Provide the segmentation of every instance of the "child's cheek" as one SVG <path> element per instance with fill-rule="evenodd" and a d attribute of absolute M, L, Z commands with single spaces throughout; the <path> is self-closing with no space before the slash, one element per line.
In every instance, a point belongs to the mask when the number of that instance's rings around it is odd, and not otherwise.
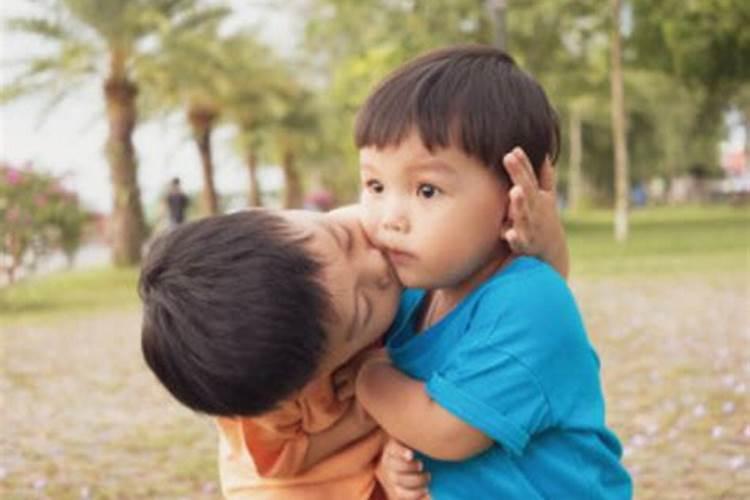
<path fill-rule="evenodd" d="M 379 223 L 375 210 L 368 209 L 368 205 L 364 202 L 362 205 L 363 211 L 362 209 L 361 223 L 368 239 L 373 245 L 378 245 L 377 236 L 377 230 Z"/>

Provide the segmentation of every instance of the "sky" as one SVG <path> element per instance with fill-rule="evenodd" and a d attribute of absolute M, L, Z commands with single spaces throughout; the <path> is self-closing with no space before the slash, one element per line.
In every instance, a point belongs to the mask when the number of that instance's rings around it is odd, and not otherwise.
<path fill-rule="evenodd" d="M 107 213 L 111 207 L 111 190 L 108 166 L 103 153 L 107 130 L 100 82 L 93 82 L 73 92 L 71 97 L 50 111 L 46 107 L 49 97 L 42 95 L 33 95 L 0 107 L 0 159 L 18 165 L 29 162 L 41 170 L 65 176 L 65 184 L 76 191 L 86 208 Z M 198 192 L 202 184 L 199 158 L 184 121 L 184 115 L 180 114 L 161 121 L 141 122 L 134 135 L 139 167 L 139 184 L 144 204 L 147 208 L 154 207 L 170 179 L 179 176 L 186 192 Z M 240 25 L 255 25 L 259 27 L 259 36 L 285 54 L 291 52 L 301 37 L 302 22 L 284 7 L 287 2 L 271 0 L 231 0 L 235 13 L 224 29 L 231 30 Z M 245 193 L 248 182 L 242 159 L 234 152 L 232 144 L 233 130 L 226 127 L 217 130 L 213 137 L 216 171 L 216 186 L 220 193 Z M 42 50 L 42 45 L 35 39 L 12 34 L 2 27 L 0 42 L 0 82 L 5 83 L 13 76 L 13 62 Z M 32 12 L 25 0 L 3 0 L 0 9 L 0 23 L 4 24 L 7 18 Z M 732 131 L 722 150 L 742 148 L 744 134 L 736 115 L 728 115 Z M 281 183 L 281 178 L 272 174 L 260 179 L 265 188 L 273 189 Z"/>
<path fill-rule="evenodd" d="M 107 128 L 100 82 L 93 82 L 75 91 L 67 100 L 51 110 L 46 109 L 49 97 L 42 94 L 28 96 L 0 107 L 0 160 L 19 166 L 29 161 L 40 170 L 64 176 L 64 184 L 77 192 L 86 208 L 102 212 L 110 212 L 112 200 L 109 172 L 104 153 Z M 167 184 L 175 176 L 180 177 L 184 189 L 189 192 L 198 192 L 202 185 L 199 157 L 195 146 L 190 140 L 183 113 L 164 120 L 140 123 L 133 137 L 138 157 L 138 179 L 144 205 L 148 208 L 156 205 Z M 298 39 L 294 34 L 301 33 L 301 23 L 282 8 L 273 8 L 270 1 L 232 0 L 235 13 L 223 28 L 229 31 L 242 24 L 260 26 L 260 38 L 273 44 L 283 53 L 292 51 Z M 245 193 L 248 181 L 244 165 L 232 146 L 234 131 L 227 126 L 216 130 L 213 139 L 217 188 L 220 193 Z M 0 33 L 0 82 L 7 83 L 13 74 L 13 62 L 43 50 L 43 46 L 32 38 L 10 33 L 3 27 Z M 24 0 L 4 0 L 0 5 L 0 23 L 4 24 L 8 18 L 34 12 Z M 282 181 L 272 173 L 261 179 L 261 183 L 277 184 Z"/>

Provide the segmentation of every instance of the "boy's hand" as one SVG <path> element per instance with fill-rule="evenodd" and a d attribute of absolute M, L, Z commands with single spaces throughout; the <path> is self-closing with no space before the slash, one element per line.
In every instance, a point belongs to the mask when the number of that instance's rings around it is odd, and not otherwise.
<path fill-rule="evenodd" d="M 514 184 L 509 193 L 510 200 L 508 216 L 513 225 L 504 235 L 514 253 L 538 256 L 553 266 L 565 277 L 568 272 L 568 255 L 563 227 L 557 209 L 555 169 L 547 158 L 541 169 L 538 183 L 529 159 L 521 148 L 516 147 L 504 157 L 503 163 Z"/>
<path fill-rule="evenodd" d="M 332 379 L 335 393 L 338 401 L 344 401 L 354 396 L 356 377 L 362 366 L 369 362 L 381 361 L 390 362 L 386 349 L 382 348 L 367 348 L 356 355 L 346 363 L 337 369 L 333 374 Z"/>
<path fill-rule="evenodd" d="M 376 470 L 376 476 L 386 493 L 389 500 L 420 500 L 429 499 L 429 492 L 427 488 L 429 481 L 429 474 L 423 471 L 423 463 L 414 457 L 414 452 L 389 436 Z"/>
<path fill-rule="evenodd" d="M 333 374 L 332 379 L 337 401 L 344 401 L 354 397 L 356 376 L 359 366 L 355 366 L 350 362 L 338 368 Z"/>

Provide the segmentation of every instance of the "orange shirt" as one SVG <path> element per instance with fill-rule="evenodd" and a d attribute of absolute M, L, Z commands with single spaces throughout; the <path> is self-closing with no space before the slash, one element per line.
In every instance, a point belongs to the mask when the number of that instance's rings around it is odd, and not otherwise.
<path fill-rule="evenodd" d="M 377 430 L 325 459 L 303 473 L 298 473 L 309 443 L 308 436 L 322 431 L 334 425 L 347 411 L 350 401 L 340 402 L 336 398 L 330 376 L 312 382 L 304 388 L 296 399 L 284 402 L 276 409 L 260 417 L 248 418 L 218 418 L 219 440 L 219 469 L 223 493 L 229 499 L 276 500 L 368 500 L 380 495 L 374 475 L 374 469 L 384 441 L 383 432 Z"/>

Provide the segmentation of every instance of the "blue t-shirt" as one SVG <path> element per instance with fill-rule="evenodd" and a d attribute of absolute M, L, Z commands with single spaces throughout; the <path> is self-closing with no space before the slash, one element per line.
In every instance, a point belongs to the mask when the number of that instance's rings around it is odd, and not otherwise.
<path fill-rule="evenodd" d="M 463 462 L 449 462 L 420 457 L 431 474 L 430 493 L 433 499 L 619 499 L 632 498 L 632 481 L 620 461 L 621 445 L 605 424 L 604 401 L 599 379 L 599 360 L 588 340 L 574 299 L 564 280 L 548 265 L 530 257 L 519 257 L 478 287 L 438 323 L 418 334 L 416 328 L 424 290 L 408 290 L 403 293 L 398 314 L 389 334 L 387 346 L 395 366 L 412 377 L 426 382 L 427 393 L 433 400 L 465 422 L 483 432 L 496 443 L 486 451 Z"/>

